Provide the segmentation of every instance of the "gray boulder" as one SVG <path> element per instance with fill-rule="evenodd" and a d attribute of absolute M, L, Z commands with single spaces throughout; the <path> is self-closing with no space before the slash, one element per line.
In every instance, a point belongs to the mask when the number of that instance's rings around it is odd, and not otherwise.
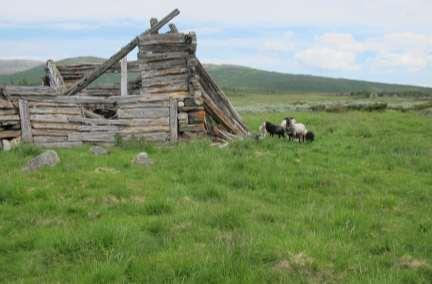
<path fill-rule="evenodd" d="M 90 152 L 94 154 L 95 155 L 104 155 L 108 154 L 108 150 L 103 147 L 99 146 L 94 146 L 90 148 Z"/>
<path fill-rule="evenodd" d="M 56 152 L 52 150 L 48 150 L 37 156 L 28 162 L 24 169 L 26 171 L 34 171 L 46 166 L 50 167 L 53 167 L 60 162 L 60 158 Z"/>
<path fill-rule="evenodd" d="M 2 140 L 1 142 L 3 151 L 8 151 L 12 150 L 12 145 L 9 140 Z"/>
<path fill-rule="evenodd" d="M 153 164 L 153 161 L 151 160 L 146 152 L 140 152 L 135 158 L 133 162 L 138 165 L 141 165 L 148 166 Z"/>

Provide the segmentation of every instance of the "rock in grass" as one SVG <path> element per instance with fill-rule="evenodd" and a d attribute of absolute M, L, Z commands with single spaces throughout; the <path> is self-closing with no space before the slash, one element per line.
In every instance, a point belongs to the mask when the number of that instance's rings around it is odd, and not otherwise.
<path fill-rule="evenodd" d="M 2 140 L 1 142 L 3 151 L 10 151 L 12 149 L 12 145 L 9 140 Z"/>
<path fill-rule="evenodd" d="M 151 160 L 146 152 L 140 152 L 135 158 L 133 162 L 134 162 L 134 164 L 140 165 L 149 166 L 153 164 L 153 161 Z"/>
<path fill-rule="evenodd" d="M 103 147 L 99 146 L 94 146 L 90 148 L 90 152 L 93 153 L 93 154 L 98 156 L 99 155 L 104 155 L 108 154 L 108 150 Z"/>
<path fill-rule="evenodd" d="M 26 171 L 34 171 L 46 166 L 51 167 L 53 167 L 60 162 L 60 159 L 57 153 L 58 152 L 56 152 L 52 150 L 48 150 L 37 156 L 28 162 L 25 168 L 23 169 Z"/>

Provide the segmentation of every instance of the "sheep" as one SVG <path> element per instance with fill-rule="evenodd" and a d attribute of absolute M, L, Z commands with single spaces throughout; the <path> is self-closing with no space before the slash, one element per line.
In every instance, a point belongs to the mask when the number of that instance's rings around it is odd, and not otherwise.
<path fill-rule="evenodd" d="M 285 131 L 288 137 L 289 141 L 295 140 L 294 139 L 294 134 L 292 130 L 287 127 L 287 125 L 289 118 L 287 117 L 281 122 L 280 126 L 284 129 L 285 129 Z"/>
<path fill-rule="evenodd" d="M 270 135 L 271 136 L 278 135 L 279 138 L 284 137 L 285 137 L 285 129 L 282 127 L 271 123 L 266 121 L 267 122 L 263 122 L 259 129 L 260 131 L 263 135 L 264 137 L 268 132 Z"/>
<path fill-rule="evenodd" d="M 281 127 L 285 126 L 285 128 L 284 128 L 287 133 L 290 140 L 296 138 L 298 138 L 300 143 L 303 142 L 308 141 L 312 142 L 314 140 L 315 136 L 313 132 L 306 129 L 305 125 L 301 123 L 297 123 L 295 119 L 292 117 L 288 118 L 285 118 L 281 123 Z"/>

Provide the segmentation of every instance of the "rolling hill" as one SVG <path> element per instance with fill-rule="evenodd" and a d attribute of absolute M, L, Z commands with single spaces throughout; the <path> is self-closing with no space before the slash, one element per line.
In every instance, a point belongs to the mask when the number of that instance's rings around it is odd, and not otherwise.
<path fill-rule="evenodd" d="M 428 88 L 413 86 L 381 83 L 344 79 L 338 79 L 307 75 L 297 75 L 265 71 L 242 66 L 226 65 L 219 65 L 207 64 L 206 67 L 209 72 L 225 91 L 229 94 L 268 93 L 340 93 L 366 91 L 379 92 L 407 92 L 411 91 L 432 94 L 432 88 Z M 0 85 L 10 84 L 33 85 L 39 85 L 44 72 L 43 64 L 24 71 L 21 71 L 14 74 L 0 75 Z M 104 59 L 96 57 L 78 57 L 58 61 L 62 64 L 101 63 Z M 113 76 L 108 76 L 103 80 L 99 80 L 99 82 L 108 83 L 112 81 Z M 4 61 L 0 61 L 0 70 L 2 69 L 1 64 L 5 64 Z"/>
<path fill-rule="evenodd" d="M 32 68 L 43 64 L 44 63 L 40 61 L 30 60 L 6 60 L 0 59 L 0 75 L 14 74 L 14 73 L 27 70 Z"/>

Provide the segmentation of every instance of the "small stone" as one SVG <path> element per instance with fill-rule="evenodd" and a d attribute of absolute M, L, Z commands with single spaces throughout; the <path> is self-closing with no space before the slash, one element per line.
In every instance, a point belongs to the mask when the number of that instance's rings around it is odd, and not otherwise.
<path fill-rule="evenodd" d="M 148 166 L 153 164 L 153 161 L 151 160 L 146 152 L 140 152 L 135 158 L 133 162 L 138 165 L 141 165 Z"/>
<path fill-rule="evenodd" d="M 37 156 L 28 162 L 24 170 L 29 171 L 34 171 L 46 166 L 53 167 L 60 162 L 60 159 L 57 153 L 53 150 L 48 150 Z"/>
<path fill-rule="evenodd" d="M 12 148 L 12 146 L 9 140 L 2 140 L 2 145 L 3 151 L 10 151 Z"/>
<path fill-rule="evenodd" d="M 94 146 L 90 148 L 90 152 L 93 153 L 93 154 L 98 156 L 99 155 L 104 155 L 108 154 L 108 150 L 103 147 L 99 146 Z"/>

